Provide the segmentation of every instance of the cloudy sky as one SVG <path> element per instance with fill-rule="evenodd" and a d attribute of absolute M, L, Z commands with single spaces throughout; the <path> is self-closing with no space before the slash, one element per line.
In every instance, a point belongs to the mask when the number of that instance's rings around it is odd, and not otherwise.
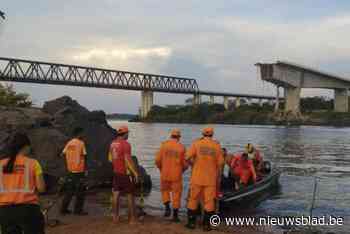
<path fill-rule="evenodd" d="M 0 9 L 8 13 L 6 23 L 0 26 L 0 56 L 84 65 L 123 70 L 191 77 L 198 80 L 200 88 L 206 90 L 274 95 L 274 88 L 259 81 L 254 62 L 273 62 L 277 60 L 286 60 L 318 68 L 350 78 L 350 0 L 293 0 L 217 0 L 213 1 L 191 0 L 166 1 L 162 0 L 130 0 L 126 1 L 112 0 L 37 0 L 33 1 L 13 0 L 1 0 Z M 41 105 L 44 101 L 64 95 L 71 96 L 90 109 L 102 109 L 108 112 L 123 112 L 136 113 L 140 104 L 140 93 L 130 91 L 23 84 L 15 84 L 16 89 L 30 93 L 36 105 Z M 180 103 L 190 96 L 158 94 L 154 97 L 157 105 Z M 303 95 L 322 95 L 333 93 L 328 91 L 306 90 Z"/>

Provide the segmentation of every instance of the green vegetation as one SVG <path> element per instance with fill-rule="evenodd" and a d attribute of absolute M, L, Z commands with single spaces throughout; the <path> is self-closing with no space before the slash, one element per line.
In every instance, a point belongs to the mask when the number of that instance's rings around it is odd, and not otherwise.
<path fill-rule="evenodd" d="M 29 95 L 24 93 L 16 93 L 14 90 L 12 85 L 5 85 L 5 86 L 0 83 L 0 106 L 15 107 L 28 107 L 32 105 L 32 101 L 30 99 Z"/>
<path fill-rule="evenodd" d="M 162 106 L 153 106 L 147 118 L 141 121 L 148 122 L 185 123 L 203 123 L 238 124 L 249 124 L 270 125 L 279 124 L 298 125 L 315 125 L 350 126 L 350 113 L 337 113 L 333 111 L 333 100 L 322 97 L 309 97 L 307 98 L 302 98 L 300 104 L 302 113 L 301 118 L 296 119 L 292 116 L 284 115 L 283 113 L 284 103 L 281 103 L 279 113 L 274 113 L 274 105 L 265 102 L 263 106 L 256 104 L 247 105 L 246 101 L 242 100 L 240 108 L 235 108 L 234 104 L 230 103 L 228 110 L 225 110 L 224 106 L 220 104 L 209 105 L 207 102 L 197 106 L 187 105 L 181 105 L 161 107 Z M 134 119 L 134 121 L 138 121 L 138 119 Z"/>
<path fill-rule="evenodd" d="M 255 104 L 250 106 L 244 105 L 239 108 L 234 110 L 232 109 L 226 111 L 223 105 L 219 104 L 210 105 L 206 103 L 196 106 L 171 106 L 165 107 L 157 106 L 153 106 L 148 116 L 144 121 L 149 122 L 156 122 L 179 123 L 213 123 L 234 124 L 236 123 L 253 124 L 261 122 L 261 120 L 268 121 L 266 118 L 272 111 L 273 107 L 266 104 L 262 107 Z"/>

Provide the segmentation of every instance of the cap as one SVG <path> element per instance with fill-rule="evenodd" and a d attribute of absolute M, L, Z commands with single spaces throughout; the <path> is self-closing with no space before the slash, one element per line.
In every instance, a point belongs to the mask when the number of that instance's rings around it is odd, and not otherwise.
<path fill-rule="evenodd" d="M 206 127 L 202 130 L 202 134 L 205 136 L 209 136 L 214 134 L 214 129 L 211 127 Z"/>
<path fill-rule="evenodd" d="M 122 134 L 130 132 L 129 131 L 129 130 L 127 126 L 120 126 L 119 128 L 118 126 L 117 132 L 118 134 Z"/>

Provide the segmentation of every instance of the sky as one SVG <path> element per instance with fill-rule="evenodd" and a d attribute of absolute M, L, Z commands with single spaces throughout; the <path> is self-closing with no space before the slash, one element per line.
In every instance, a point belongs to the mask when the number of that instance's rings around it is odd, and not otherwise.
<path fill-rule="evenodd" d="M 140 0 L 121 1 L 117 0 L 38 0 L 34 1 L 12 0 L 1 0 L 0 9 L 7 14 L 7 20 L 0 25 L 0 56 L 82 65 L 121 70 L 189 77 L 197 79 L 200 89 L 227 92 L 271 95 L 275 94 L 274 86 L 261 82 L 254 64 L 258 62 L 274 62 L 278 60 L 285 60 L 309 66 L 350 78 L 350 30 L 350 0 L 293 0 L 217 0 L 213 1 L 197 0 L 179 0 L 175 1 L 153 0 L 146 1 Z M 37 106 L 41 106 L 45 101 L 65 95 L 69 95 L 91 110 L 103 110 L 108 113 L 136 113 L 141 103 L 141 92 L 133 91 L 24 84 L 14 84 L 17 91 L 29 93 Z M 156 93 L 155 100 L 156 105 L 179 104 L 191 96 Z M 303 96 L 332 95 L 333 91 L 323 90 L 304 90 Z M 222 98 L 216 98 L 216 102 L 222 102 Z"/>

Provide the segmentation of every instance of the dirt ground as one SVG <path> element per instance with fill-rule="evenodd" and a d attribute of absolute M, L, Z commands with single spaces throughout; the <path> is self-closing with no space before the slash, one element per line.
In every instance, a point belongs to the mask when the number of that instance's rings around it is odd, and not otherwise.
<path fill-rule="evenodd" d="M 121 234 L 194 234 L 204 233 L 200 227 L 195 230 L 189 230 L 184 227 L 185 223 L 184 220 L 180 223 L 175 223 L 158 217 L 150 216 L 146 216 L 143 222 L 133 225 L 129 225 L 126 218 L 122 218 L 121 222 L 117 224 L 113 224 L 111 217 L 83 217 L 67 216 L 62 219 L 62 224 L 56 227 L 47 229 L 47 234 L 66 234 L 70 233 L 79 234 L 112 234 L 116 233 Z M 227 229 L 221 227 L 216 230 L 209 232 L 212 234 L 233 233 L 242 234 L 263 234 L 274 233 L 269 231 L 240 228 L 235 228 Z"/>
<path fill-rule="evenodd" d="M 108 204 L 106 194 L 102 193 L 88 196 L 85 206 L 85 209 L 89 212 L 89 216 L 76 216 L 72 215 L 62 216 L 58 214 L 59 201 L 56 207 L 49 212 L 49 219 L 52 221 L 56 219 L 60 220 L 60 224 L 54 227 L 47 227 L 46 232 L 48 234 L 111 234 L 162 234 L 195 234 L 204 233 L 199 225 L 196 230 L 189 230 L 184 227 L 186 220 L 185 216 L 180 217 L 182 223 L 174 223 L 161 217 L 153 215 L 146 215 L 144 219 L 133 225 L 128 224 L 127 218 L 124 205 L 122 208 L 122 214 L 120 222 L 118 224 L 114 224 L 110 215 L 110 209 L 108 209 Z M 212 234 L 232 233 L 243 234 L 283 234 L 278 232 L 267 229 L 255 229 L 251 227 L 222 227 L 222 226 L 210 232 Z"/>

